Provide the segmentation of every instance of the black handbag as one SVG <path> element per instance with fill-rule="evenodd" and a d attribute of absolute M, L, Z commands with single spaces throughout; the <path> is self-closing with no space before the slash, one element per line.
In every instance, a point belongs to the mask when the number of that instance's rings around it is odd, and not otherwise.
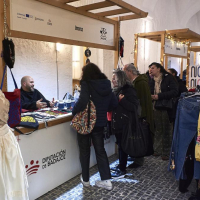
<path fill-rule="evenodd" d="M 173 105 L 173 99 L 168 99 L 170 100 L 162 99 L 164 100 L 159 100 L 155 101 L 155 103 L 154 108 L 158 110 L 167 110 L 172 109 Z"/>
<path fill-rule="evenodd" d="M 154 153 L 153 146 L 152 136 L 151 135 L 148 123 L 142 119 L 138 117 L 136 109 L 135 112 L 131 112 L 127 118 L 127 122 L 128 122 L 123 128 L 122 138 L 122 142 L 121 145 L 124 152 L 132 157 L 136 158 L 148 156 L 152 155 Z"/>

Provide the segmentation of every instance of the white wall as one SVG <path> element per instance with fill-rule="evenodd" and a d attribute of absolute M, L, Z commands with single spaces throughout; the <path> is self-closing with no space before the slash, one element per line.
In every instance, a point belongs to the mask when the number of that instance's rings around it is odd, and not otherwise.
<path fill-rule="evenodd" d="M 13 70 L 14 75 L 19 88 L 22 86 L 20 82 L 22 77 L 27 75 L 33 77 L 35 84 L 35 88 L 39 90 L 48 100 L 57 99 L 57 79 L 56 56 L 56 45 L 55 43 L 35 41 L 31 40 L 12 38 L 15 45 L 15 50 L 16 54 L 15 59 L 15 64 Z M 72 47 L 74 46 L 61 44 L 61 48 L 59 52 L 57 52 L 58 77 L 59 91 L 59 99 L 62 99 L 66 92 L 72 92 Z M 111 79 L 112 74 L 112 70 L 114 67 L 114 51 L 105 51 L 97 49 L 90 48 L 92 55 L 90 58 L 91 62 L 93 62 L 98 65 L 103 72 Z M 14 85 L 11 78 L 10 72 L 8 70 L 8 91 L 14 91 Z M 84 64 L 83 61 L 84 51 L 82 46 L 80 49 L 80 61 L 81 69 Z"/>
<path fill-rule="evenodd" d="M 57 100 L 57 82 L 56 59 L 56 50 L 55 43 L 35 41 L 30 40 L 13 38 L 15 46 L 15 54 L 16 52 L 15 60 L 15 64 L 13 70 L 14 75 L 19 88 L 21 87 L 20 81 L 22 77 L 27 75 L 33 77 L 35 84 L 35 88 L 39 90 L 47 99 L 52 100 L 53 96 Z M 72 71 L 71 64 L 72 66 L 71 46 L 67 45 L 63 45 L 63 46 L 60 52 L 58 52 L 58 67 L 59 71 L 58 71 L 60 94 L 61 99 L 66 91 L 72 92 Z M 10 72 L 8 72 L 8 91 L 11 91 L 15 88 L 10 75 Z"/>

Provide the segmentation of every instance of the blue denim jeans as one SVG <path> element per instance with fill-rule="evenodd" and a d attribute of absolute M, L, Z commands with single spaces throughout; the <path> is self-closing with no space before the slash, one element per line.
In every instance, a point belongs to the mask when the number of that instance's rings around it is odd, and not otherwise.
<path fill-rule="evenodd" d="M 173 171 L 177 180 L 182 179 L 186 179 L 183 168 L 188 147 L 194 137 L 195 137 L 196 140 L 197 132 L 198 120 L 200 109 L 200 98 L 196 96 L 197 97 L 181 98 L 179 101 L 177 109 L 176 118 L 174 129 L 172 146 L 170 156 L 170 165 L 173 159 L 175 164 L 175 168 Z M 194 161 L 194 179 L 200 179 L 200 163 L 195 160 Z"/>

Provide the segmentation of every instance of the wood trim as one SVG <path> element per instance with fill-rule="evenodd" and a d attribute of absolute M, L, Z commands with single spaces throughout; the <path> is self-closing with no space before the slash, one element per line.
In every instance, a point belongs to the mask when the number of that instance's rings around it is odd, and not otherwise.
<path fill-rule="evenodd" d="M 0 28 L 1 26 L 0 31 L 0 49 L 3 50 L 2 41 L 4 38 L 4 2 L 2 1 L 0 1 Z M 0 80 L 2 80 L 5 64 L 5 63 L 2 57 L 0 59 Z M 2 90 L 5 91 L 7 91 L 7 71 L 4 78 L 4 82 Z M 9 6 L 8 6 L 6 10 L 7 14 L 7 23 L 9 27 L 10 12 L 8 12 L 9 10 Z M 9 1 L 8 0 L 5 2 L 9 5 Z"/>
<path fill-rule="evenodd" d="M 25 134 L 28 133 L 32 132 L 34 130 L 29 128 L 23 128 L 21 127 L 19 128 L 21 132 Z M 39 124 L 38 130 L 45 128 L 46 128 L 45 123 L 43 122 Z M 16 131 L 14 131 L 15 136 L 22 135 Z"/>
<path fill-rule="evenodd" d="M 180 79 L 184 78 L 183 77 L 183 58 L 181 58 L 181 68 L 180 73 L 181 71 L 180 75 Z"/>
<path fill-rule="evenodd" d="M 88 47 L 84 47 L 83 50 L 83 66 L 85 66 L 87 57 L 85 55 L 85 51 L 87 48 Z"/>
<path fill-rule="evenodd" d="M 52 6 L 53 6 L 66 10 L 82 15 L 88 17 L 102 21 L 112 24 L 116 24 L 116 21 L 113 20 L 108 18 L 102 17 L 90 12 L 87 12 L 83 10 L 79 10 L 78 8 L 65 4 L 55 1 L 43 0 L 35 0 Z"/>
<path fill-rule="evenodd" d="M 161 37 L 161 48 L 160 61 L 161 65 L 165 64 L 163 63 L 164 61 L 164 53 L 165 39 L 165 34 L 162 34 Z M 166 54 L 166 56 L 167 56 L 167 55 Z"/>
<path fill-rule="evenodd" d="M 38 130 L 46 128 L 57 125 L 62 123 L 69 122 L 72 120 L 73 116 L 71 114 L 70 116 L 62 117 L 64 118 L 54 119 L 47 122 L 47 127 L 46 127 L 44 122 L 39 123 L 39 125 Z M 20 131 L 25 134 L 28 133 L 29 133 L 33 131 L 33 129 L 25 128 L 20 128 Z M 21 134 L 16 131 L 14 131 L 15 136 L 17 136 Z"/>
<path fill-rule="evenodd" d="M 168 34 L 181 33 L 186 33 L 191 30 L 188 28 L 184 28 L 186 29 L 178 29 L 170 30 L 166 30 L 166 34 L 167 34 L 170 33 Z"/>
<path fill-rule="evenodd" d="M 80 0 L 58 0 L 63 2 L 66 3 L 70 3 L 75 2 Z"/>
<path fill-rule="evenodd" d="M 192 51 L 196 52 L 200 52 L 200 46 L 193 46 L 189 49 Z"/>
<path fill-rule="evenodd" d="M 187 59 L 187 56 L 182 56 L 170 54 L 165 54 L 165 56 L 174 57 L 179 58 L 183 58 Z"/>
<path fill-rule="evenodd" d="M 168 56 L 165 55 L 165 62 L 164 66 L 165 70 L 168 70 Z"/>
<path fill-rule="evenodd" d="M 134 34 L 135 38 L 135 42 L 134 46 L 135 44 L 134 53 L 134 65 L 137 69 L 138 68 L 137 64 L 138 58 L 138 34 Z"/>
<path fill-rule="evenodd" d="M 160 36 L 161 38 L 161 35 L 165 34 L 165 31 L 159 31 L 155 32 L 151 32 L 143 33 L 139 33 L 138 36 L 139 37 L 147 38 L 147 40 L 149 36 Z"/>
<path fill-rule="evenodd" d="M 55 0 L 53 1 L 58 1 L 62 3 L 66 3 L 64 4 L 69 3 L 75 2 L 80 0 Z"/>
<path fill-rule="evenodd" d="M 40 41 L 44 41 L 58 43 L 73 45 L 82 46 L 87 46 L 95 48 L 105 49 L 110 50 L 116 50 L 116 47 L 114 46 L 110 46 L 104 45 L 93 43 L 86 42 L 73 40 L 60 38 L 48 36 L 36 34 L 29 33 L 17 31 L 13 31 L 12 29 L 11 33 L 11 37 L 27 39 L 35 40 Z"/>
<path fill-rule="evenodd" d="M 103 12 L 95 13 L 96 15 L 104 17 L 108 16 L 119 15 L 117 14 L 122 14 L 130 12 L 131 11 L 127 11 L 127 9 L 114 9 L 116 10 L 112 10 Z"/>
<path fill-rule="evenodd" d="M 189 85 L 189 66 L 187 66 L 186 71 L 186 86 L 188 89 Z"/>
<path fill-rule="evenodd" d="M 132 12 L 140 16 L 141 17 L 147 16 L 148 14 L 148 13 L 141 10 L 125 2 L 121 0 L 107 0 L 105 1 L 111 2 L 120 7 L 128 10 L 131 12 Z"/>
<path fill-rule="evenodd" d="M 121 16 L 119 17 L 119 21 L 123 21 L 135 19 L 141 18 L 145 18 L 147 16 L 142 17 L 138 15 L 134 14 L 130 14 L 132 15 Z M 115 20 L 112 18 L 111 18 L 111 19 Z"/>
<path fill-rule="evenodd" d="M 57 125 L 63 123 L 68 122 L 72 120 L 73 116 L 72 115 L 70 116 L 64 117 L 56 120 L 52 120 L 47 122 L 47 126 L 49 127 Z"/>
<path fill-rule="evenodd" d="M 114 6 L 114 4 L 110 2 L 104 1 L 105 2 L 100 2 L 96 3 L 83 6 L 78 7 L 79 10 L 82 10 L 87 11 L 92 10 L 99 9 L 107 7 Z"/>
<path fill-rule="evenodd" d="M 116 69 L 118 64 L 119 56 L 119 45 L 120 31 L 120 22 L 118 21 L 116 26 L 115 27 L 115 37 L 114 35 L 115 39 L 115 47 L 116 49 L 114 53 L 114 69 Z"/>
<path fill-rule="evenodd" d="M 186 57 L 187 61 L 187 65 L 186 76 L 186 87 L 189 87 L 189 74 L 190 60 L 190 47 L 191 43 L 188 44 L 188 48 L 187 59 Z"/>

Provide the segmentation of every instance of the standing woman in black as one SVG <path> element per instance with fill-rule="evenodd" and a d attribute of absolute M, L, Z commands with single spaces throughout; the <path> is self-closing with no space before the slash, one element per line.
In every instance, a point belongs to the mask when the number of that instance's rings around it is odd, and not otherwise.
<path fill-rule="evenodd" d="M 157 156 L 161 156 L 163 161 L 164 160 L 168 160 L 170 152 L 172 140 L 173 123 L 172 123 L 174 116 L 172 116 L 172 110 L 160 109 L 159 110 L 155 109 L 155 104 L 157 100 L 166 100 L 170 101 L 173 98 L 177 97 L 178 93 L 178 85 L 176 81 L 172 75 L 165 70 L 161 64 L 154 62 L 149 66 L 150 70 L 150 74 L 154 77 L 152 82 L 151 83 L 151 94 L 153 102 L 154 116 L 155 127 L 154 144 L 154 155 Z"/>
<path fill-rule="evenodd" d="M 131 82 L 129 80 L 124 71 L 118 70 L 118 69 L 113 72 L 113 77 L 112 81 L 113 85 L 113 90 L 119 102 L 117 107 L 113 110 L 112 115 L 112 122 L 111 124 L 112 128 L 112 132 L 115 134 L 116 138 L 116 142 L 118 146 L 119 158 L 119 165 L 116 167 L 110 169 L 113 171 L 110 175 L 114 178 L 123 178 L 126 173 L 126 169 L 127 159 L 128 155 L 123 151 L 121 143 L 122 139 L 123 129 L 124 127 L 127 123 L 127 117 L 125 116 L 129 116 L 131 112 L 137 112 L 139 103 L 136 93 L 136 91 L 133 87 Z M 135 123 L 135 121 L 133 118 L 131 123 Z"/>
<path fill-rule="evenodd" d="M 73 108 L 72 113 L 74 115 L 85 109 L 87 104 L 89 101 L 89 95 L 91 95 L 91 99 L 96 107 L 96 117 L 97 115 L 96 123 L 94 128 L 90 134 L 84 135 L 77 133 L 78 142 L 80 153 L 80 158 L 81 166 L 82 170 L 81 181 L 84 186 L 90 187 L 89 176 L 90 151 L 91 141 L 92 141 L 95 151 L 99 172 L 101 177 L 101 181 L 96 181 L 95 186 L 102 187 L 108 190 L 112 190 L 112 184 L 110 180 L 111 176 L 110 171 L 109 164 L 106 152 L 104 147 L 104 143 L 103 132 L 104 128 L 107 124 L 107 112 L 111 110 L 118 105 L 117 99 L 112 92 L 111 85 L 110 81 L 106 77 L 94 63 L 90 63 L 83 67 L 82 72 L 81 86 L 81 90 L 79 99 Z"/>

